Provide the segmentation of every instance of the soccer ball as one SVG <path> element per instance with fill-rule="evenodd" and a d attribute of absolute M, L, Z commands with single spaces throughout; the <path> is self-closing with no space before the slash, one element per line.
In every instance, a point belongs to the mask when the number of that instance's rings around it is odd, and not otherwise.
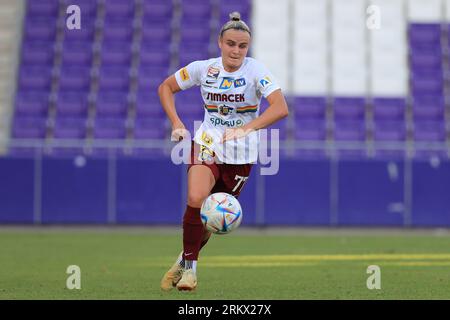
<path fill-rule="evenodd" d="M 229 233 L 238 227 L 242 220 L 242 210 L 240 204 L 236 198 L 230 194 L 221 192 L 212 194 L 203 202 L 200 213 L 203 224 L 208 231 L 217 234 L 225 234 Z"/>

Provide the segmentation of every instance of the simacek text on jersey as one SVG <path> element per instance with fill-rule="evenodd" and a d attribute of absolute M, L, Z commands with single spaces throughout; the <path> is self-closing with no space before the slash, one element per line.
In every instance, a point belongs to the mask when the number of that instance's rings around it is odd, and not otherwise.
<path fill-rule="evenodd" d="M 222 147 L 223 153 L 227 154 L 228 159 L 239 158 L 246 160 L 248 158 L 253 158 L 254 154 L 257 153 L 257 159 L 260 165 L 260 175 L 273 175 L 277 174 L 279 170 L 280 152 L 279 129 L 258 129 L 259 141 L 256 148 L 251 147 L 256 144 L 250 142 L 248 137 L 241 138 L 246 147 L 241 149 L 246 153 L 241 155 L 234 147 L 227 147 L 226 143 Z M 176 143 L 171 150 L 171 162 L 176 165 L 185 164 L 190 164 L 191 160 L 191 141 L 192 139 L 189 131 L 187 131 L 184 139 Z M 215 163 L 221 163 L 220 159 L 214 158 Z M 252 163 L 252 161 L 248 161 L 247 163 Z"/>

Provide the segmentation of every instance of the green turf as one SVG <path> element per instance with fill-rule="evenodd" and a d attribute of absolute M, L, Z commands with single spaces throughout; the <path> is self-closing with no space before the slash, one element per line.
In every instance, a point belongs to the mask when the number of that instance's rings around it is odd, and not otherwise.
<path fill-rule="evenodd" d="M 199 283 L 196 292 L 160 292 L 159 283 L 161 277 L 174 260 L 180 249 L 181 236 L 161 233 L 154 229 L 140 232 L 126 231 L 35 231 L 0 231 L 0 299 L 450 299 L 450 237 L 426 235 L 349 235 L 345 236 L 337 235 L 252 235 L 237 231 L 233 234 L 214 237 L 202 253 L 198 266 Z M 66 268 L 70 265 L 78 265 L 81 269 L 81 290 L 70 290 L 66 288 Z M 366 288 L 367 267 L 373 264 L 381 268 L 381 290 L 370 290 Z"/>

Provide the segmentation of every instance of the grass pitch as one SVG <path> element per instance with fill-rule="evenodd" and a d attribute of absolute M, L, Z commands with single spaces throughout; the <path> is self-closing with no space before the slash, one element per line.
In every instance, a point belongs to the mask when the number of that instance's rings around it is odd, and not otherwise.
<path fill-rule="evenodd" d="M 284 232 L 274 233 L 239 230 L 230 235 L 213 237 L 201 253 L 198 265 L 198 289 L 194 292 L 179 292 L 175 289 L 168 293 L 160 292 L 159 285 L 161 277 L 174 261 L 181 249 L 181 230 L 166 232 L 153 228 L 96 229 L 2 228 L 0 232 L 0 299 L 184 299 L 258 299 L 450 299 L 450 235 L 446 233 L 440 234 L 409 232 L 336 232 L 325 230 L 321 232 Z M 78 265 L 81 269 L 81 290 L 70 290 L 66 288 L 66 270 L 69 265 Z M 368 265 L 378 265 L 381 270 L 381 290 L 368 290 L 366 283 L 370 275 L 366 272 Z"/>

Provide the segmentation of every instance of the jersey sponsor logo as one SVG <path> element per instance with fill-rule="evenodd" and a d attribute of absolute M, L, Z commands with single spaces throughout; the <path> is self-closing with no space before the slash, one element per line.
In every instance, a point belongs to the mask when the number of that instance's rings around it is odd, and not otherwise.
<path fill-rule="evenodd" d="M 227 89 L 231 88 L 232 84 L 233 86 L 234 79 L 229 77 L 224 77 L 219 87 L 219 89 Z"/>
<path fill-rule="evenodd" d="M 216 126 L 221 125 L 219 126 L 235 127 L 239 127 L 243 125 L 243 121 L 241 119 L 233 120 L 224 120 L 219 118 L 213 117 L 211 117 L 210 120 L 213 125 Z"/>
<path fill-rule="evenodd" d="M 220 73 L 220 69 L 218 68 L 213 67 L 209 67 L 207 73 L 207 77 L 215 78 L 217 80 Z"/>
<path fill-rule="evenodd" d="M 218 112 L 222 115 L 226 116 L 231 114 L 234 110 L 234 108 L 226 105 L 222 105 L 218 107 Z"/>
<path fill-rule="evenodd" d="M 214 93 L 208 92 L 207 95 L 206 99 L 215 102 L 245 102 L 245 94 L 226 94 Z"/>
<path fill-rule="evenodd" d="M 205 130 L 202 134 L 201 138 L 204 143 L 209 146 L 212 144 L 213 140 L 213 139 Z"/>
<path fill-rule="evenodd" d="M 266 87 L 267 85 L 271 84 L 271 81 L 269 77 L 268 76 L 264 77 L 264 78 L 260 80 L 260 83 L 262 87 Z"/>
<path fill-rule="evenodd" d="M 181 79 L 182 81 L 186 81 L 190 79 L 190 77 L 186 67 L 185 67 L 181 69 L 180 72 Z"/>
<path fill-rule="evenodd" d="M 212 150 L 205 146 L 201 145 L 200 147 L 200 151 L 198 156 L 198 160 L 201 161 L 205 161 L 210 162 L 212 161 L 214 156 L 214 152 Z"/>
<path fill-rule="evenodd" d="M 245 78 L 239 78 L 241 79 L 236 79 L 234 82 L 235 89 L 236 88 L 241 87 L 246 85 L 246 83 Z"/>

